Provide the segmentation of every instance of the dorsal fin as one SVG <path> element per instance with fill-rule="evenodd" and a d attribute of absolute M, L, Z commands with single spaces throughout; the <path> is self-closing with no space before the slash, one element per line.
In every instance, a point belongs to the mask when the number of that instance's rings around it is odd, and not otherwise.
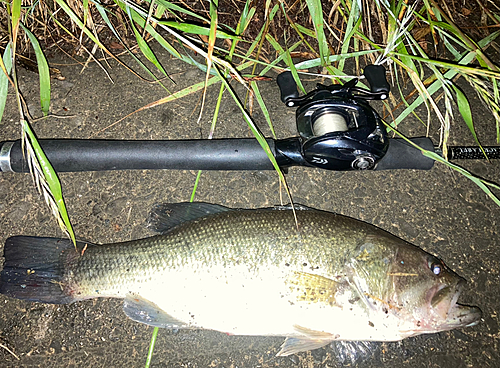
<path fill-rule="evenodd" d="M 166 203 L 156 204 L 151 210 L 147 220 L 147 227 L 156 232 L 161 233 L 165 233 L 177 226 L 183 223 L 191 221 L 211 215 L 223 212 L 231 211 L 233 209 L 219 205 L 200 202 L 184 202 L 180 203 Z"/>
<path fill-rule="evenodd" d="M 234 209 L 219 205 L 201 202 L 183 202 L 179 203 L 164 203 L 156 204 L 151 210 L 146 223 L 148 228 L 157 233 L 164 234 L 180 224 L 216 214 L 229 211 L 246 211 L 242 209 Z M 287 205 L 267 208 L 273 210 L 292 210 L 292 204 L 287 204 Z M 311 210 L 311 208 L 295 203 L 294 208 L 299 211 L 306 210 Z"/>

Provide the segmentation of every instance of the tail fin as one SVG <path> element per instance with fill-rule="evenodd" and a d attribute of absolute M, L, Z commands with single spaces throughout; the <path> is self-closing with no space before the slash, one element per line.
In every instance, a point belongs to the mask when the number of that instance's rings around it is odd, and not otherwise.
<path fill-rule="evenodd" d="M 77 300 L 71 296 L 65 293 L 62 286 L 66 266 L 71 258 L 78 255 L 71 241 L 67 239 L 16 236 L 7 239 L 4 249 L 5 262 L 0 277 L 0 293 L 18 299 L 56 304 L 65 304 Z"/>

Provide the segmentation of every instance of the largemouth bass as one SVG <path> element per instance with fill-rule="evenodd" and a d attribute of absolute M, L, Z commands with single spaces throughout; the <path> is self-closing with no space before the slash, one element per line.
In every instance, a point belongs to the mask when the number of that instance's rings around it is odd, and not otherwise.
<path fill-rule="evenodd" d="M 465 282 L 439 259 L 408 243 L 372 225 L 345 216 L 296 206 L 296 221 L 291 207 L 250 210 L 236 210 L 205 203 L 177 203 L 157 206 L 150 215 L 152 228 L 165 234 L 145 239 L 114 244 L 100 245 L 78 242 L 77 251 L 69 240 L 21 236 L 8 238 L 4 250 L 5 263 L 1 276 L 0 292 L 10 297 L 47 303 L 69 303 L 96 297 L 124 298 L 124 313 L 133 320 L 150 325 L 174 329 L 195 328 L 213 329 L 231 334 L 279 336 L 287 337 L 278 355 L 283 356 L 320 347 L 334 341 L 396 341 L 407 337 L 476 325 L 482 313 L 478 308 L 456 304 Z"/>

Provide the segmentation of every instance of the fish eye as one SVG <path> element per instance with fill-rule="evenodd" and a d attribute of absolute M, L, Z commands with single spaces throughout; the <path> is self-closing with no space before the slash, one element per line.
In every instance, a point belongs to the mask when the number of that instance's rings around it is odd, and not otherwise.
<path fill-rule="evenodd" d="M 436 259 L 430 259 L 429 262 L 429 268 L 433 273 L 433 274 L 437 276 L 440 275 L 443 269 L 442 265 L 440 261 Z"/>

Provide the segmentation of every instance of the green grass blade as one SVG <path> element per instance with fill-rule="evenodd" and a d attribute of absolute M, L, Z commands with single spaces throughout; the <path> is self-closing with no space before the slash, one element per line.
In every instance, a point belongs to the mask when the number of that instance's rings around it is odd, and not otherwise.
<path fill-rule="evenodd" d="M 152 107 L 178 99 L 203 89 L 205 84 L 205 81 L 200 82 L 185 88 L 170 95 L 145 106 L 138 110 L 141 110 Z M 215 83 L 220 81 L 220 77 L 216 76 L 209 79 L 207 83 L 206 82 L 207 87 Z"/>
<path fill-rule="evenodd" d="M 17 40 L 18 30 L 21 18 L 21 5 L 22 1 L 20 0 L 12 0 L 11 18 L 12 32 L 13 48 L 15 54 Z"/>
<path fill-rule="evenodd" d="M 362 51 L 335 55 L 330 55 L 328 59 L 328 63 L 336 62 L 343 59 L 347 59 L 355 57 L 358 57 L 378 52 L 377 50 L 366 50 Z M 321 60 L 318 58 L 312 59 L 303 61 L 295 64 L 295 69 L 306 69 L 313 68 L 317 67 L 321 65 Z M 337 69 L 333 69 L 336 71 L 335 74 L 343 75 L 346 74 Z"/>
<path fill-rule="evenodd" d="M 35 136 L 26 120 L 24 118 L 24 112 L 22 108 L 20 94 L 15 71 L 12 67 L 13 79 L 17 103 L 19 109 L 23 149 L 26 147 L 28 154 L 28 162 L 34 180 L 37 187 L 41 192 L 56 218 L 61 229 L 66 232 L 76 246 L 75 236 L 67 213 L 62 194 L 60 183 L 55 172 L 51 166 L 37 141 Z M 12 14 L 11 18 L 12 22 L 11 34 L 12 40 L 12 62 L 13 64 L 16 53 L 16 42 L 18 30 L 20 23 L 20 16 L 21 0 L 14 0 L 12 7 Z"/>
<path fill-rule="evenodd" d="M 48 64 L 38 41 L 34 35 L 21 23 L 20 24 L 21 26 L 30 40 L 34 50 L 36 56 L 39 76 L 40 90 L 40 98 L 41 108 L 44 115 L 47 115 L 50 107 L 50 101 L 51 89 L 50 74 Z"/>
<path fill-rule="evenodd" d="M 315 38 L 316 38 L 316 32 L 313 30 L 307 28 L 299 24 L 296 24 L 297 29 L 303 34 L 310 37 Z"/>
<path fill-rule="evenodd" d="M 107 53 L 112 56 L 112 54 L 94 35 L 82 22 L 79 18 L 64 0 L 55 0 L 57 3 L 74 23 L 84 32 L 87 37 L 88 37 L 103 50 Z"/>
<path fill-rule="evenodd" d="M 88 4 L 89 0 L 84 0 L 82 1 L 83 11 L 83 24 L 86 25 L 87 23 L 88 16 L 89 12 L 89 8 Z"/>
<path fill-rule="evenodd" d="M 421 104 L 431 100 L 427 97 L 432 95 L 442 87 L 446 98 L 451 98 L 450 90 L 447 83 L 459 73 L 467 79 L 474 87 L 480 83 L 474 83 L 478 77 L 489 77 L 498 78 L 499 74 L 495 71 L 489 70 L 485 68 L 476 68 L 468 66 L 478 54 L 474 51 L 465 52 L 461 55 L 461 59 L 456 63 L 430 59 L 426 56 L 417 56 L 390 52 L 388 55 L 392 60 L 398 64 L 402 63 L 403 57 L 414 60 L 421 65 L 426 65 L 430 67 L 434 74 L 434 82 L 426 89 L 418 88 L 418 77 L 413 83 L 417 83 L 415 86 L 420 92 L 420 96 L 415 99 L 393 122 L 393 126 L 397 126 L 402 121 L 410 114 Z M 484 48 L 499 35 L 499 31 L 479 41 L 478 46 Z M 486 103 L 491 109 L 495 110 L 495 104 L 488 97 Z M 448 70 L 443 76 L 438 69 L 439 66 Z M 481 97 L 485 97 L 477 87 L 476 90 Z M 418 49 L 417 52 L 423 52 L 423 50 Z M 446 124 L 446 115 L 443 121 Z M 416 43 L 413 39 L 412 42 Z"/>
<path fill-rule="evenodd" d="M 4 111 L 8 93 L 9 80 L 9 76 L 12 68 L 12 54 L 11 43 L 9 42 L 6 47 L 4 52 L 1 66 L 2 70 L 0 73 L 0 123 L 3 116 Z"/>
<path fill-rule="evenodd" d="M 55 208 L 51 207 L 55 215 L 62 230 L 68 234 L 76 248 L 76 242 L 74 233 L 66 208 L 62 193 L 61 185 L 56 173 L 42 149 L 29 125 L 26 121 L 22 121 L 23 135 L 26 134 L 28 142 L 33 149 L 37 161 L 40 166 L 41 172 L 40 174 L 43 175 L 43 179 L 48 187 L 47 189 L 55 203 Z M 46 200 L 48 200 L 46 193 L 44 193 Z"/>
<path fill-rule="evenodd" d="M 140 27 L 145 28 L 148 33 L 167 51 L 173 56 L 177 58 L 182 59 L 183 57 L 173 46 L 160 35 L 150 23 L 146 24 L 146 20 L 138 12 L 133 9 L 129 7 L 131 10 L 131 14 L 132 16 L 131 21 L 135 21 Z M 127 5 L 122 2 L 117 3 L 123 8 L 121 9 L 125 10 Z"/>
<path fill-rule="evenodd" d="M 161 18 L 167 9 L 165 5 L 161 4 L 157 4 L 154 17 L 158 19 L 162 19 Z"/>
<path fill-rule="evenodd" d="M 478 42 L 478 46 L 481 48 L 485 48 L 487 46 L 497 38 L 500 34 L 500 30 L 499 30 L 497 31 L 496 31 L 487 36 Z"/>
<path fill-rule="evenodd" d="M 477 144 L 481 149 L 486 156 L 486 155 L 478 139 L 473 122 L 471 109 L 469 102 L 464 94 L 459 88 L 454 85 L 451 85 L 455 92 L 457 100 L 456 102 L 460 112 L 465 122 L 472 134 Z"/>
<path fill-rule="evenodd" d="M 186 33 L 192 34 L 209 36 L 210 32 L 210 28 L 198 25 L 187 23 L 183 23 L 172 21 L 159 21 L 158 23 L 180 31 Z M 223 39 L 227 39 L 238 40 L 241 38 L 218 29 L 217 32 L 217 38 Z"/>
<path fill-rule="evenodd" d="M 190 11 L 180 6 L 165 0 L 155 0 L 156 3 L 169 10 L 173 12 L 177 12 L 188 15 L 192 17 L 200 20 L 203 22 L 209 23 L 209 21 L 204 17 L 200 15 L 195 12 Z M 116 0 L 114 0 L 118 3 L 120 1 Z M 145 1 L 149 2 L 152 0 L 147 0 Z"/>
<path fill-rule="evenodd" d="M 264 76 L 267 72 L 275 67 L 280 62 L 285 58 L 287 57 L 287 53 L 283 53 L 280 55 L 274 60 L 269 64 L 264 64 L 260 62 L 256 61 L 255 62 L 262 65 L 267 65 L 259 72 L 259 76 Z M 296 49 L 302 45 L 302 41 L 298 41 L 288 49 L 291 53 L 292 52 Z"/>
<path fill-rule="evenodd" d="M 288 195 L 291 200 L 291 194 L 286 184 L 286 180 L 277 162 L 275 157 L 268 144 L 265 138 L 259 130 L 237 96 L 231 85 L 229 83 L 216 66 L 216 70 L 218 71 L 220 79 L 232 96 L 234 100 L 240 109 L 247 124 L 257 140 L 265 152 L 272 164 L 278 175 L 280 180 L 283 184 Z"/>
<path fill-rule="evenodd" d="M 428 0 L 428 2 L 432 4 L 434 14 L 440 14 L 445 21 L 446 21 L 447 25 L 452 31 L 468 48 L 476 53 L 476 58 L 480 65 L 488 68 L 495 71 L 499 71 L 500 69 L 493 63 L 490 60 L 483 52 L 479 46 L 469 36 L 465 35 L 459 27 L 455 25 L 453 21 L 448 17 L 446 13 L 442 11 L 434 0 Z M 423 1 L 427 2 L 427 0 Z"/>
<path fill-rule="evenodd" d="M 422 96 L 418 96 L 403 112 L 402 111 L 394 121 L 392 125 L 396 126 L 400 123 L 409 115 L 414 112 L 417 107 L 424 103 L 424 100 Z M 438 91 L 441 86 L 441 81 L 436 81 L 430 85 L 427 89 L 428 94 L 431 95 Z M 467 64 L 474 60 L 475 56 L 475 52 L 470 52 L 460 60 L 459 64 Z M 450 79 L 454 77 L 459 71 L 453 70 L 448 70 L 444 75 L 445 79 Z"/>
<path fill-rule="evenodd" d="M 257 84 L 255 81 L 251 81 L 250 84 L 255 96 L 264 115 L 272 134 L 273 138 L 276 139 L 276 135 L 273 126 L 268 110 L 261 95 Z"/>
<path fill-rule="evenodd" d="M 170 78 L 165 70 L 158 60 L 149 46 L 135 26 L 133 21 L 131 21 L 130 24 L 136 38 L 137 43 L 141 51 L 146 58 L 161 72 L 168 78 Z M 127 5 L 126 10 L 129 17 L 132 19 L 131 10 Z"/>
<path fill-rule="evenodd" d="M 118 40 L 124 47 L 127 52 L 153 79 L 157 79 L 155 76 L 143 62 L 132 52 L 130 50 L 125 44 L 122 40 L 120 36 L 111 22 L 108 17 L 105 8 L 97 2 L 93 2 L 102 18 L 105 22 L 108 27 L 113 33 Z"/>
<path fill-rule="evenodd" d="M 353 37 L 361 23 L 361 10 L 357 0 L 353 0 L 350 5 L 352 6 L 350 10 L 345 32 L 344 38 L 342 44 L 341 50 L 341 54 L 348 53 L 351 39 Z M 345 60 L 341 59 L 339 62 L 338 67 L 339 70 L 343 71 L 345 63 Z"/>
<path fill-rule="evenodd" d="M 148 8 L 148 14 L 146 18 L 145 17 L 145 21 L 148 25 L 150 23 L 153 12 L 156 7 L 155 0 L 151 0 L 151 1 Z M 142 34 L 143 39 L 145 36 L 146 38 L 146 31 L 143 27 Z"/>
<path fill-rule="evenodd" d="M 241 14 L 240 19 L 237 26 L 236 32 L 237 36 L 243 34 L 251 22 L 256 11 L 256 7 L 250 7 L 253 1 L 247 0 L 245 4 L 245 6 Z"/>
<path fill-rule="evenodd" d="M 167 26 L 158 23 L 158 20 L 152 18 L 153 21 L 157 23 L 159 27 L 160 27 L 179 40 L 179 42 L 190 48 L 199 54 L 206 59 L 209 57 L 207 51 L 200 47 L 189 39 L 176 31 Z M 232 76 L 242 84 L 246 86 L 245 81 L 241 77 L 236 68 L 233 67 L 228 61 L 218 57 L 212 55 L 211 60 L 215 63 L 220 66 L 226 68 L 231 72 Z M 147 16 L 148 13 L 134 3 L 127 0 L 124 0 L 123 3 L 136 11 L 144 17 Z"/>
<path fill-rule="evenodd" d="M 476 75 L 478 76 L 495 78 L 500 80 L 500 72 L 492 70 L 485 68 L 476 67 L 458 64 L 453 62 L 449 62 L 442 60 L 435 60 L 424 57 L 417 56 L 413 55 L 409 55 L 408 53 L 402 54 L 394 52 L 395 53 L 390 53 L 390 56 L 396 56 L 400 58 L 400 59 L 405 58 L 410 59 L 424 63 L 426 63 L 428 67 L 437 67 L 451 69 L 457 69 L 463 73 L 466 73 L 470 75 Z M 474 52 L 474 58 L 476 55 Z"/>
<path fill-rule="evenodd" d="M 277 41 L 269 34 L 268 35 L 267 33 L 266 38 L 275 49 L 278 53 L 278 54 L 283 55 L 283 59 L 286 64 L 290 70 L 299 89 L 304 93 L 306 93 L 305 89 L 302 84 L 298 75 L 297 70 L 294 65 L 291 57 L 289 49 L 285 51 Z"/>
<path fill-rule="evenodd" d="M 153 333 L 150 341 L 150 345 L 148 351 L 148 353 L 146 361 L 145 368 L 149 368 L 150 366 L 154 350 L 154 348 L 156 341 L 159 328 L 158 327 L 154 327 Z"/>
<path fill-rule="evenodd" d="M 255 13 L 256 9 L 255 7 L 250 8 L 251 0 L 247 0 L 244 8 L 242 12 L 236 28 L 236 35 L 240 36 L 243 35 L 253 17 Z M 233 40 L 235 41 L 231 43 L 231 47 L 228 54 L 228 58 L 232 61 L 238 40 Z"/>
<path fill-rule="evenodd" d="M 322 0 L 305 0 L 308 7 L 312 20 L 315 31 L 315 34 L 318 41 L 318 48 L 322 65 L 327 65 L 330 52 L 327 41 L 324 31 L 324 24 L 323 15 Z"/>
<path fill-rule="evenodd" d="M 497 81 L 495 79 L 493 82 L 492 80 L 493 89 L 493 99 L 491 99 L 492 96 L 488 96 L 490 101 L 491 106 L 490 108 L 495 116 L 496 124 L 497 139 L 497 143 L 500 143 L 500 89 Z"/>
<path fill-rule="evenodd" d="M 250 56 L 253 52 L 263 40 L 263 36 L 265 39 L 265 36 L 267 32 L 268 25 L 272 22 L 275 16 L 279 9 L 279 5 L 277 3 L 271 10 L 268 15 L 265 23 L 261 28 L 258 35 L 252 43 L 245 55 Z"/>
<path fill-rule="evenodd" d="M 313 46 L 312 47 L 306 38 L 302 33 L 297 25 L 292 19 L 292 18 L 287 15 L 285 7 L 284 2 L 278 2 L 280 3 L 282 12 L 286 18 L 289 26 L 295 31 L 302 41 L 305 46 L 314 53 L 315 53 L 319 55 L 318 49 L 317 51 Z M 284 45 L 287 47 L 287 43 L 285 39 Z M 316 39 L 316 36 L 312 37 Z"/>
<path fill-rule="evenodd" d="M 202 170 L 199 170 L 196 177 L 194 186 L 191 194 L 190 201 L 191 202 L 193 202 L 195 198 L 196 191 L 200 180 L 201 178 Z M 151 350 L 151 347 L 150 348 Z"/>

